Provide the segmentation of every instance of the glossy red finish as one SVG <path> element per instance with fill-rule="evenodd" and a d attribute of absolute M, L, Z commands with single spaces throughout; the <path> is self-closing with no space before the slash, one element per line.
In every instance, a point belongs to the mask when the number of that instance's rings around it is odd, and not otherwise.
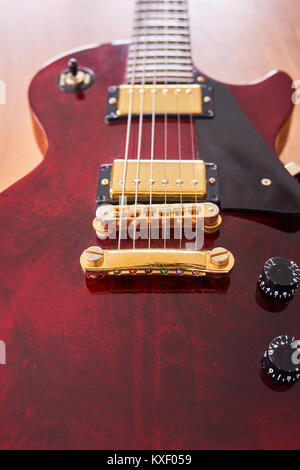
<path fill-rule="evenodd" d="M 212 281 L 199 279 L 138 277 L 85 281 L 80 269 L 79 257 L 83 249 L 96 242 L 91 223 L 95 208 L 95 192 L 99 165 L 124 154 L 125 127 L 123 123 L 108 125 L 104 123 L 106 88 L 122 81 L 126 56 L 126 46 L 105 46 L 76 53 L 80 65 L 92 68 L 96 75 L 95 85 L 79 96 L 62 93 L 56 86 L 57 77 L 66 64 L 68 57 L 56 61 L 39 72 L 30 87 L 30 105 L 47 132 L 49 148 L 43 162 L 36 170 L 4 192 L 0 199 L 1 298 L 0 337 L 7 344 L 7 365 L 0 365 L 0 447 L 4 449 L 146 449 L 223 449 L 300 448 L 299 419 L 300 415 L 299 384 L 282 393 L 267 387 L 260 375 L 260 360 L 269 340 L 284 332 L 300 338 L 300 292 L 282 312 L 275 312 L 262 302 L 256 292 L 256 281 L 265 260 L 274 255 L 286 256 L 300 261 L 298 219 L 248 217 L 224 214 L 220 234 L 206 241 L 206 246 L 225 246 L 236 255 L 236 265 L 229 279 Z M 286 104 L 290 97 L 285 75 L 278 75 L 261 86 L 234 88 L 233 92 L 247 112 L 247 95 L 263 89 L 273 96 L 272 87 L 276 80 L 283 85 L 276 115 L 266 118 L 266 108 L 257 107 L 257 124 L 262 134 L 274 138 L 279 126 L 286 116 Z M 169 155 L 177 156 L 176 123 L 171 123 L 169 129 Z M 157 123 L 156 158 L 163 155 L 163 128 Z M 183 157 L 190 154 L 189 126 L 183 123 Z M 143 155 L 150 155 L 149 122 L 144 127 Z M 135 155 L 136 141 L 132 145 L 130 155 Z"/>

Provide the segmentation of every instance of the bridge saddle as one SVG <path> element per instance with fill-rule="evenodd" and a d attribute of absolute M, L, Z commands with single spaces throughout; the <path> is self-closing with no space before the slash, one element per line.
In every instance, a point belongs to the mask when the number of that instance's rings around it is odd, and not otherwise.
<path fill-rule="evenodd" d="M 196 227 L 203 227 L 204 233 L 212 233 L 217 231 L 221 225 L 222 219 L 219 213 L 219 207 L 212 203 L 189 203 L 185 204 L 151 204 L 126 205 L 122 207 L 118 205 L 104 205 L 97 207 L 96 216 L 93 222 L 93 227 L 98 238 L 102 240 L 107 238 L 119 231 L 121 216 L 122 218 L 122 228 L 127 229 L 129 225 L 136 219 L 139 225 L 148 227 L 148 223 L 152 228 L 166 230 L 167 226 L 171 228 L 189 223 L 192 229 Z"/>

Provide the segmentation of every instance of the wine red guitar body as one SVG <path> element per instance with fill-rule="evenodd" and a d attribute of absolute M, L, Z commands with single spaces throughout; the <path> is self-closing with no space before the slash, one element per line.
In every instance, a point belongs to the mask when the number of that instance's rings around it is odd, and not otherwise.
<path fill-rule="evenodd" d="M 261 359 L 270 340 L 281 334 L 300 336 L 300 293 L 280 311 L 263 301 L 257 291 L 256 281 L 266 259 L 278 255 L 299 261 L 299 222 L 296 216 L 259 215 L 224 212 L 220 233 L 205 240 L 205 247 L 224 246 L 234 253 L 236 262 L 229 279 L 211 281 L 181 277 L 111 278 L 98 281 L 86 281 L 80 269 L 79 258 L 84 248 L 97 243 L 92 225 L 99 166 L 124 155 L 126 123 L 122 122 L 107 124 L 104 119 L 108 86 L 124 83 L 127 45 L 104 45 L 70 54 L 50 63 L 38 73 L 31 84 L 29 97 L 39 144 L 46 158 L 35 170 L 1 194 L 0 205 L 1 294 L 0 337 L 6 343 L 6 364 L 0 366 L 0 447 L 4 449 L 92 449 L 259 449 L 300 448 L 299 419 L 300 415 L 299 384 L 280 392 L 269 385 L 261 372 Z M 286 74 L 279 72 L 256 84 L 247 86 L 225 86 L 249 120 L 249 124 L 262 136 L 270 148 L 275 149 L 275 138 L 291 111 L 291 81 Z M 95 83 L 83 93 L 64 93 L 57 86 L 57 78 L 66 65 L 68 58 L 75 56 L 80 64 L 95 71 Z M 163 123 L 157 122 L 155 159 L 163 155 Z M 176 123 L 169 123 L 169 155 L 177 154 Z M 151 122 L 145 122 L 142 155 L 149 155 Z M 136 156 L 137 125 L 134 121 L 130 156 Z M 189 141 L 183 137 L 183 159 L 190 155 Z M 183 123 L 182 136 L 188 123 Z"/>

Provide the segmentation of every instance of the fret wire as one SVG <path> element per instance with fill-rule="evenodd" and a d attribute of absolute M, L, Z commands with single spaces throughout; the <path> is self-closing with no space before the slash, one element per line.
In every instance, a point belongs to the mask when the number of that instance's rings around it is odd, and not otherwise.
<path fill-rule="evenodd" d="M 188 20 L 188 16 L 184 13 L 180 12 L 181 13 L 172 13 L 168 14 L 165 18 L 162 14 L 161 16 L 159 11 L 155 12 L 157 13 L 137 13 L 136 17 L 136 21 L 145 20 L 151 19 L 151 20 L 155 19 L 162 20 L 160 19 L 175 20 Z"/>
<path fill-rule="evenodd" d="M 159 44 L 157 44 L 153 43 L 146 46 L 148 47 L 143 47 L 143 45 L 141 44 L 132 43 L 130 46 L 129 54 L 133 51 L 137 50 L 140 51 L 149 50 L 147 51 L 154 50 L 164 50 L 166 46 Z M 168 51 L 171 50 L 190 51 L 190 48 L 189 46 L 185 44 L 184 45 L 177 43 L 172 44 L 168 45 Z M 188 53 L 191 54 L 190 52 Z"/>
<path fill-rule="evenodd" d="M 164 10 L 154 6 L 149 5 L 147 6 L 140 6 L 138 10 L 137 8 L 135 11 L 136 14 L 141 13 L 143 14 L 144 13 L 149 11 L 154 12 L 163 12 Z M 185 7 L 183 7 L 176 5 L 174 5 L 169 8 L 169 12 L 177 12 L 182 13 L 183 11 L 185 15 L 186 10 Z"/>
<path fill-rule="evenodd" d="M 140 83 L 143 70 L 145 73 L 145 79 L 147 83 L 154 79 L 154 70 L 157 70 L 157 80 L 162 81 L 162 73 L 163 69 L 168 69 L 167 78 L 170 83 L 191 83 L 193 79 L 190 36 L 188 18 L 187 0 L 137 0 L 136 4 L 133 37 L 136 43 L 130 45 L 129 50 L 127 68 L 127 80 L 130 80 L 133 64 L 132 59 L 135 58 L 136 62 L 136 81 Z"/>
<path fill-rule="evenodd" d="M 176 57 L 165 59 L 160 59 L 154 58 L 155 56 L 152 58 L 144 60 L 143 58 L 135 60 L 137 65 L 158 64 L 166 64 L 164 63 L 171 64 L 181 64 L 188 65 L 192 64 L 191 60 L 189 59 Z M 131 67 L 131 66 L 134 62 L 131 58 L 128 62 L 128 66 Z"/>
<path fill-rule="evenodd" d="M 166 59 L 161 55 L 156 56 L 152 54 L 150 54 L 146 55 L 147 59 L 143 59 L 143 57 L 139 55 L 136 56 L 136 62 L 139 63 L 154 63 L 152 62 L 159 63 L 187 63 L 192 64 L 191 58 L 188 56 L 168 53 Z M 133 57 L 129 55 L 128 61 L 128 65 L 131 65 L 134 61 Z"/>
<path fill-rule="evenodd" d="M 168 4 L 175 3 L 186 4 L 186 0 L 167 0 L 167 2 L 166 2 L 163 0 L 137 0 L 136 3 L 139 4 L 151 3 L 162 4 Z"/>
<path fill-rule="evenodd" d="M 162 63 L 164 64 L 145 64 L 137 65 L 135 69 L 138 72 L 143 71 L 150 72 L 154 70 L 161 71 L 161 70 L 165 70 L 167 64 L 168 66 L 169 64 L 168 70 L 179 72 L 192 72 L 192 66 L 190 65 L 171 64 L 167 62 Z M 127 68 L 128 73 L 132 73 L 132 65 Z"/>
<path fill-rule="evenodd" d="M 189 38 L 187 38 L 176 36 L 174 36 L 170 35 L 165 37 L 163 36 L 149 36 L 148 38 L 149 42 L 154 43 L 162 43 L 166 41 L 170 42 L 173 40 L 177 42 L 178 43 L 185 44 L 189 44 Z M 137 43 L 142 44 L 143 42 L 147 37 L 148 36 L 137 36 Z"/>
<path fill-rule="evenodd" d="M 149 4 L 164 5 L 164 1 L 162 0 L 137 0 L 136 3 L 138 5 Z M 186 5 L 186 1 L 184 0 L 167 0 L 169 1 L 165 4 L 168 5 L 173 5 L 174 3 L 182 5 Z"/>
<path fill-rule="evenodd" d="M 177 29 L 168 28 L 168 36 L 176 35 L 181 36 L 189 36 L 189 31 L 182 29 L 183 30 Z M 134 28 L 134 30 L 133 37 L 140 36 L 144 36 L 148 34 L 148 28 L 147 28 L 141 27 L 143 28 Z M 155 35 L 164 36 L 164 34 L 163 29 L 153 29 L 149 28 L 150 29 L 150 33 L 149 35 L 150 37 Z"/>
<path fill-rule="evenodd" d="M 142 19 L 137 19 L 135 20 L 134 29 L 143 28 L 145 27 L 150 28 L 150 32 L 152 27 L 159 28 L 163 28 L 167 24 L 169 28 L 187 28 L 188 24 L 186 20 L 182 20 L 177 18 L 174 18 L 167 20 L 159 18 L 144 18 Z"/>
<path fill-rule="evenodd" d="M 172 71 L 168 71 L 168 77 L 184 77 L 188 78 L 193 76 L 193 74 L 192 72 Z M 145 72 L 145 77 L 153 77 L 153 73 L 149 72 Z M 139 72 L 135 74 L 138 79 L 141 75 L 142 77 L 143 72 Z M 130 72 L 129 71 L 128 76 L 132 76 L 132 72 Z M 163 75 L 162 73 L 161 75 Z"/>
<path fill-rule="evenodd" d="M 184 77 L 168 76 L 166 81 L 170 84 L 174 84 L 179 83 L 184 84 L 184 83 L 188 84 L 192 84 L 194 81 L 193 77 L 189 78 L 190 77 Z M 165 78 L 163 74 L 161 75 L 157 75 L 157 83 L 163 83 Z M 145 78 L 145 84 L 151 84 L 153 80 L 153 75 Z M 135 84 L 141 84 L 142 82 L 142 78 L 138 76 L 135 80 Z"/>

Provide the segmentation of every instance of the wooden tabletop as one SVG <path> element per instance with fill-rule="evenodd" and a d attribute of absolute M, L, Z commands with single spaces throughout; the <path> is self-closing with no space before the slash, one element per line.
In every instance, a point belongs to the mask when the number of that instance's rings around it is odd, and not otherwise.
<path fill-rule="evenodd" d="M 26 174 L 40 162 L 42 158 L 34 139 L 27 100 L 27 90 L 31 79 L 45 61 L 58 54 L 78 46 L 93 43 L 130 38 L 134 4 L 133 0 L 54 0 L 0 0 L 1 14 L 0 42 L 1 46 L 0 63 L 0 79 L 6 83 L 6 105 L 0 104 L 0 191 L 9 186 Z M 207 74 L 221 81 L 235 83 L 245 83 L 257 80 L 273 69 L 281 69 L 287 71 L 294 80 L 300 80 L 300 0 L 189 0 L 194 63 Z M 300 163 L 300 103 L 295 109 L 288 142 L 281 156 L 284 163 L 293 160 Z"/>

